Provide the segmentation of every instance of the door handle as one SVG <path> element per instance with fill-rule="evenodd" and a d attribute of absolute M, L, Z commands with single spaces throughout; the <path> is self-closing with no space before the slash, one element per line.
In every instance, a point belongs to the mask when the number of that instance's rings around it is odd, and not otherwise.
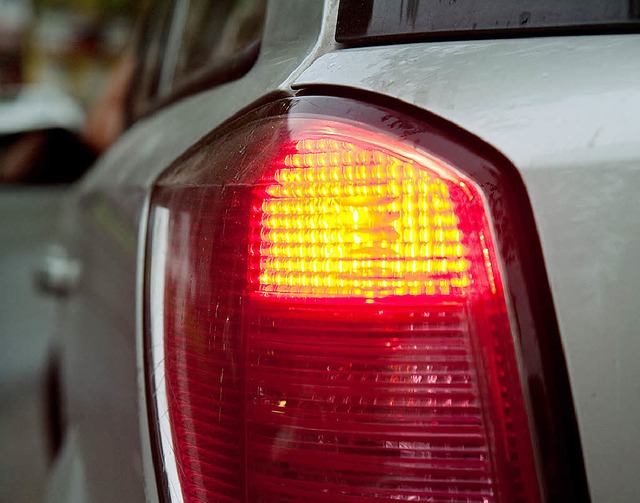
<path fill-rule="evenodd" d="M 51 245 L 48 249 L 34 275 L 34 281 L 37 289 L 42 293 L 58 297 L 66 297 L 75 290 L 79 283 L 81 271 L 81 267 L 80 262 L 76 259 L 71 257 L 66 249 L 59 245 Z"/>

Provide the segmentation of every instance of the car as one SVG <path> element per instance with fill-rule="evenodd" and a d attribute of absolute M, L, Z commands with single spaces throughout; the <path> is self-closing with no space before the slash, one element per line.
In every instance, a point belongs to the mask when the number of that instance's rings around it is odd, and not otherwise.
<path fill-rule="evenodd" d="M 53 280 L 59 300 L 55 339 L 61 392 L 59 412 L 62 442 L 49 480 L 48 501 L 305 501 L 574 502 L 635 501 L 638 491 L 640 393 L 638 360 L 640 219 L 637 191 L 640 171 L 640 57 L 639 13 L 636 1 L 450 2 L 360 0 L 170 1 L 155 2 L 142 30 L 128 104 L 129 127 L 73 189 L 61 222 L 62 253 Z"/>

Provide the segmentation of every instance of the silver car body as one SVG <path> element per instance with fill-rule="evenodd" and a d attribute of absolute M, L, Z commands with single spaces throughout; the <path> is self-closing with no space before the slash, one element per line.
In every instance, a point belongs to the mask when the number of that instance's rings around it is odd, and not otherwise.
<path fill-rule="evenodd" d="M 75 294 L 61 304 L 57 338 L 63 350 L 63 377 L 69 428 L 49 486 L 49 501 L 156 501 L 158 496 L 152 463 L 141 347 L 146 221 L 150 190 L 158 175 L 181 153 L 228 118 L 271 94 L 328 86 L 356 89 L 394 98 L 441 116 L 476 135 L 503 153 L 519 169 L 531 202 L 540 238 L 566 358 L 592 501 L 634 501 L 640 489 L 636 468 L 640 463 L 640 369 L 638 365 L 640 313 L 640 205 L 637 193 L 640 182 L 640 34 L 437 42 L 345 49 L 334 41 L 338 1 L 282 0 L 269 2 L 264 37 L 258 61 L 244 77 L 174 103 L 137 122 L 101 160 L 76 189 L 63 220 L 63 235 L 71 254 L 79 259 L 83 272 Z"/>

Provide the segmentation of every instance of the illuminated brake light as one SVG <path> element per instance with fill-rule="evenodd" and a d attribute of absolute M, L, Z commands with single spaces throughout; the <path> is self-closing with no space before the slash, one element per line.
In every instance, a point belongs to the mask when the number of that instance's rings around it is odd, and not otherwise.
<path fill-rule="evenodd" d="M 150 219 L 149 316 L 154 391 L 157 395 L 159 430 L 169 489 L 177 501 L 265 501 L 354 502 L 377 500 L 461 502 L 539 502 L 540 496 L 533 446 L 490 218 L 480 188 L 457 168 L 430 153 L 369 127 L 331 117 L 293 114 L 254 123 L 211 143 L 216 156 L 193 154 L 162 176 L 154 192 Z"/>
<path fill-rule="evenodd" d="M 506 501 L 535 500 L 535 487 L 528 487 L 529 497 L 491 470 L 492 440 L 519 456 L 529 472 L 533 467 L 527 432 L 508 431 L 513 419 L 510 400 L 522 401 L 518 390 L 499 376 L 502 358 L 513 359 L 505 303 L 493 270 L 495 259 L 482 200 L 473 185 L 441 161 L 364 129 L 309 121 L 301 139 L 284 144 L 254 188 L 249 258 L 249 284 L 253 292 L 246 312 L 247 362 L 247 449 L 255 453 L 249 474 L 250 495 L 269 494 L 274 500 L 313 499 L 318 480 L 330 481 L 331 500 L 354 497 L 408 499 L 492 501 L 507 493 Z M 483 370 L 475 343 L 490 346 L 499 339 Z M 536 483 L 522 477 L 520 465 L 512 474 L 518 485 Z M 492 390 L 505 392 L 492 403 L 481 396 Z M 494 427 L 504 438 L 491 439 Z M 281 417 L 275 428 L 269 417 Z M 258 446 L 271 445 L 267 453 Z M 522 410 L 519 421 L 527 422 Z"/>

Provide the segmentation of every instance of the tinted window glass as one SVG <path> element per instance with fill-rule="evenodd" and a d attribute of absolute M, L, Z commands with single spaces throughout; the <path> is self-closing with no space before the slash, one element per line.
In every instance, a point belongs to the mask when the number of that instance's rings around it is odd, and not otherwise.
<path fill-rule="evenodd" d="M 337 40 L 343 42 L 355 42 L 383 38 L 401 39 L 410 36 L 492 35 L 496 33 L 552 32 L 561 29 L 583 29 L 588 26 L 597 30 L 626 29 L 637 29 L 640 25 L 640 0 L 405 0 L 399 1 L 377 0 L 341 0 L 336 35 Z"/>
<path fill-rule="evenodd" d="M 163 60 L 163 55 L 168 39 L 174 7 L 174 2 L 170 0 L 157 0 L 147 3 L 138 46 L 136 77 L 131 89 L 131 107 L 133 116 L 138 116 L 145 112 L 149 105 L 158 94 Z"/>
<path fill-rule="evenodd" d="M 262 35 L 265 13 L 265 0 L 190 0 L 187 12 L 174 74 L 174 85 L 178 87 L 202 75 L 213 72 L 228 72 L 233 69 L 237 71 L 235 61 L 242 61 L 242 74 L 249 69 L 257 56 Z M 225 80 L 229 80 L 238 76 L 232 71 Z"/>

